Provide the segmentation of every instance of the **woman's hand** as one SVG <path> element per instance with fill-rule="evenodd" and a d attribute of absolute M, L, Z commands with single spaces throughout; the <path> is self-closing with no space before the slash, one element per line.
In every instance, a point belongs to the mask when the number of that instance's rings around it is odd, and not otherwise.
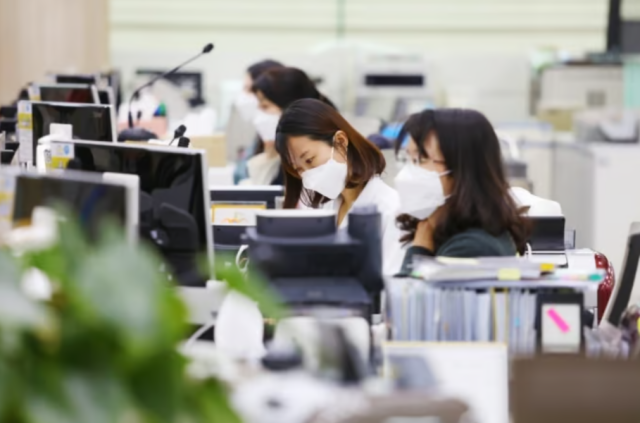
<path fill-rule="evenodd" d="M 433 238 L 434 228 L 429 219 L 426 219 L 418 222 L 413 242 L 413 246 L 421 247 L 425 248 L 434 253 L 435 253 L 434 248 L 435 250 L 434 242 Z"/>

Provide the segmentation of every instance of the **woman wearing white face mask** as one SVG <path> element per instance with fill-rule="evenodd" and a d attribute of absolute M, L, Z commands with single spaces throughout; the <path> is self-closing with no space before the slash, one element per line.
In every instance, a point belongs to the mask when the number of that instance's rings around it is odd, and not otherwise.
<path fill-rule="evenodd" d="M 509 191 L 509 186 L 504 174 L 499 142 L 491 125 L 481 113 L 471 110 L 443 109 L 439 110 L 429 110 L 410 116 L 401 133 L 410 135 L 407 151 L 409 162 L 397 175 L 395 182 L 401 201 L 400 214 L 398 221 L 402 229 L 408 233 L 402 240 L 411 243 L 403 264 L 401 273 L 409 274 L 415 255 L 458 257 L 509 256 L 524 252 L 527 238 L 528 226 Z"/>
<path fill-rule="evenodd" d="M 229 127 L 233 128 L 233 138 L 243 146 L 238 149 L 236 158 L 237 164 L 234 174 L 234 184 L 248 177 L 247 160 L 256 154 L 262 152 L 262 142 L 258 137 L 256 140 L 256 132 L 253 122 L 259 110 L 259 103 L 257 97 L 252 91 L 253 83 L 264 73 L 271 69 L 284 68 L 284 65 L 276 61 L 267 59 L 256 63 L 249 67 L 245 75 L 243 89 L 234 102 L 234 112 L 230 115 Z"/>
<path fill-rule="evenodd" d="M 280 163 L 280 159 L 275 149 L 274 143 L 278 122 L 283 110 L 296 100 L 310 98 L 322 100 L 333 107 L 332 103 L 321 94 L 307 75 L 299 69 L 282 67 L 270 70 L 264 73 L 253 82 L 252 90 L 257 99 L 259 108 L 254 117 L 253 123 L 262 142 L 254 157 L 247 162 L 249 179 L 242 183 L 248 183 L 256 185 L 284 185 L 284 177 Z"/>
<path fill-rule="evenodd" d="M 300 203 L 307 207 L 336 209 L 338 226 L 345 227 L 348 221 L 347 215 L 354 206 L 376 205 L 382 217 L 382 238 L 383 274 L 392 274 L 397 272 L 402 261 L 403 253 L 399 239 L 400 233 L 395 224 L 399 203 L 398 195 L 395 190 L 384 183 L 379 176 L 385 169 L 385 160 L 379 149 L 360 134 L 333 108 L 317 100 L 306 99 L 297 101 L 286 110 L 280 120 L 276 141 L 276 147 L 282 160 L 285 171 L 285 193 L 284 208 L 296 208 Z"/>

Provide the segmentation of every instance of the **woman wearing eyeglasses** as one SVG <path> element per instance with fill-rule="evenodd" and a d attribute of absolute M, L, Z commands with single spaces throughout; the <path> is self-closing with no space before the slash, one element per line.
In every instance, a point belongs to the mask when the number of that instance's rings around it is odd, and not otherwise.
<path fill-rule="evenodd" d="M 504 173 L 499 141 L 490 123 L 481 113 L 472 110 L 443 109 L 424 111 L 409 118 L 402 132 L 410 137 L 406 150 L 409 161 L 395 178 L 395 187 L 400 196 L 400 215 L 397 220 L 401 229 L 408 233 L 401 239 L 411 245 L 406 254 L 401 273 L 410 273 L 415 256 L 477 257 L 486 256 L 512 256 L 519 252 L 523 254 L 526 245 L 528 226 L 512 195 Z"/>

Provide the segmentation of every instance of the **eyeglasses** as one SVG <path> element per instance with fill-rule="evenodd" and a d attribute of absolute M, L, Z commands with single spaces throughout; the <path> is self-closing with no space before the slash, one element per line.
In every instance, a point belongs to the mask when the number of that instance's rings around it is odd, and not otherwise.
<path fill-rule="evenodd" d="M 396 156 L 397 162 L 402 163 L 406 163 L 410 162 L 416 165 L 426 165 L 433 164 L 446 165 L 446 161 L 433 159 L 426 157 L 413 157 L 404 151 L 400 151 Z"/>

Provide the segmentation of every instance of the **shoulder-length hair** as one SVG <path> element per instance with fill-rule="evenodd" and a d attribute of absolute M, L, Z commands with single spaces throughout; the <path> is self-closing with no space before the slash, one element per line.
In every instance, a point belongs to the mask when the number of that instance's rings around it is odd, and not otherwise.
<path fill-rule="evenodd" d="M 288 144 L 291 137 L 306 136 L 313 140 L 332 146 L 335 134 L 339 131 L 343 131 L 348 138 L 347 159 L 348 166 L 347 187 L 353 188 L 366 184 L 370 179 L 384 171 L 386 164 L 385 160 L 379 149 L 358 132 L 331 106 L 319 100 L 311 99 L 304 99 L 293 102 L 283 113 L 278 124 L 275 145 L 277 150 L 280 155 L 285 172 L 285 193 L 284 208 L 295 208 L 300 200 L 304 205 L 316 208 L 329 200 L 317 192 L 304 189 L 300 176 L 293 165 Z"/>
<path fill-rule="evenodd" d="M 416 143 L 421 157 L 428 158 L 425 143 L 430 133 L 435 133 L 447 168 L 453 179 L 453 189 L 445 205 L 446 211 L 441 220 L 437 222 L 434 233 L 434 241 L 436 249 L 453 236 L 471 228 L 480 228 L 495 236 L 499 236 L 507 232 L 511 235 L 517 249 L 521 253 L 525 251 L 529 227 L 528 221 L 522 214 L 509 191 L 510 187 L 505 176 L 499 140 L 492 126 L 483 114 L 474 110 L 452 109 L 427 110 L 410 116 L 401 132 L 410 135 Z M 410 233 L 406 240 L 412 239 L 415 232 L 417 221 L 403 214 L 397 218 L 401 228 Z"/>

